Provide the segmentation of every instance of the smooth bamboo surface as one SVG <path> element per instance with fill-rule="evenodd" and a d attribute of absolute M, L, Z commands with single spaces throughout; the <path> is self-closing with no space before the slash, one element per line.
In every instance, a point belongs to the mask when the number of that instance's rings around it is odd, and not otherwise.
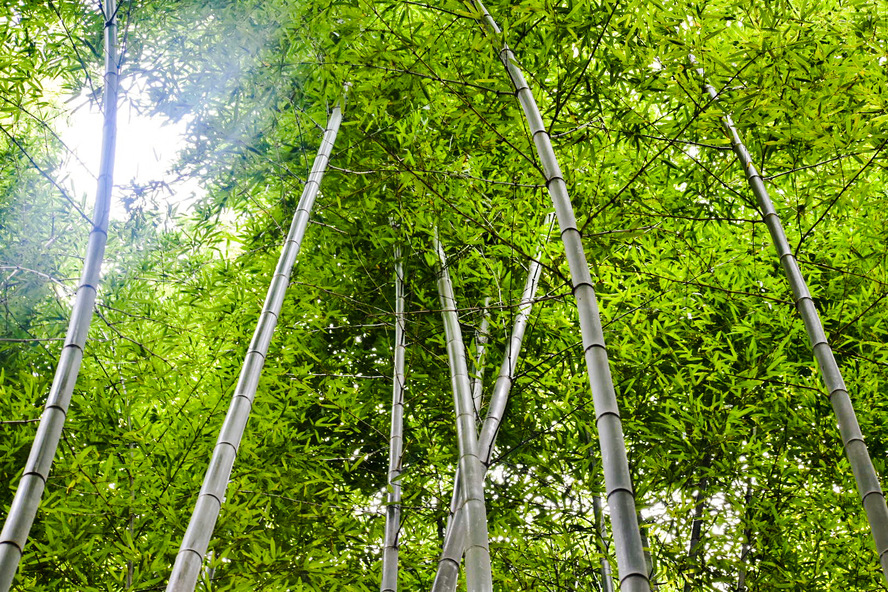
<path fill-rule="evenodd" d="M 401 487 L 399 479 L 402 471 L 403 441 L 403 416 L 405 373 L 405 305 L 403 264 L 399 247 L 395 247 L 395 344 L 394 348 L 393 391 L 390 434 L 387 505 L 384 538 L 381 592 L 397 592 L 398 580 L 398 547 L 399 549 Z"/>
<path fill-rule="evenodd" d="M 489 338 L 489 312 L 488 308 L 490 301 L 489 295 L 484 301 L 482 311 L 482 321 L 480 326 L 476 333 L 475 341 L 476 349 L 476 356 L 474 362 L 474 374 L 471 380 L 471 386 L 474 410 L 475 410 L 476 422 L 481 420 L 484 366 L 486 348 Z"/>
<path fill-rule="evenodd" d="M 527 277 L 520 302 L 517 308 L 511 333 L 493 391 L 479 440 L 479 455 L 485 471 L 489 465 L 496 438 L 503 416 L 515 375 L 523 339 L 528 323 L 541 273 L 541 264 L 542 248 L 529 264 Z M 432 592 L 452 592 L 456 590 L 460 563 L 465 545 L 466 527 L 464 513 L 458 511 L 462 492 L 462 484 L 458 470 L 454 479 L 453 494 L 445 537 L 435 579 L 432 586 Z M 554 213 L 546 216 L 545 226 L 549 231 L 554 220 Z"/>
<path fill-rule="evenodd" d="M 193 592 L 199 578 L 201 567 L 221 506 L 239 445 L 245 429 L 269 346 L 280 312 L 292 269 L 300 249 L 313 205 L 319 189 L 342 118 L 341 110 L 338 105 L 332 111 L 318 152 L 295 213 L 254 332 L 229 409 L 222 427 L 191 518 L 180 547 L 167 588 L 167 592 Z"/>
<path fill-rule="evenodd" d="M 743 143 L 731 117 L 727 115 L 721 118 L 723 126 L 755 197 L 793 294 L 795 305 L 804 323 L 807 335 L 832 407 L 836 416 L 845 453 L 852 468 L 859 494 L 866 513 L 885 579 L 888 583 L 888 509 L 878 476 L 873 465 L 853 408 L 850 397 L 817 312 L 814 302 L 786 236 L 781 220 L 776 212 L 762 178 L 753 163 L 750 153 Z M 705 82 L 705 71 L 698 67 L 697 71 L 703 80 L 703 89 L 713 101 L 718 100 L 718 94 L 714 87 Z M 698 66 L 694 56 L 690 56 L 691 65 Z"/>
<path fill-rule="evenodd" d="M 467 369 L 466 354 L 445 252 L 436 235 L 434 243 L 440 264 L 438 287 L 444 323 L 451 378 L 453 388 L 459 450 L 459 470 L 464 494 L 458 499 L 459 510 L 466 513 L 466 541 L 465 556 L 467 588 L 469 592 L 492 592 L 492 577 L 488 541 L 488 534 L 483 482 L 484 468 L 478 455 L 478 443 L 470 381 Z"/>
<path fill-rule="evenodd" d="M 93 314 L 97 288 L 106 245 L 112 192 L 116 142 L 119 87 L 119 62 L 117 44 L 117 13 L 116 0 L 106 0 L 104 7 L 107 15 L 104 27 L 105 66 L 104 75 L 102 144 L 96 197 L 86 255 L 62 351 L 33 445 L 0 536 L 0 592 L 7 592 L 11 586 L 39 505 L 59 442 L 84 353 L 84 349 Z"/>
<path fill-rule="evenodd" d="M 512 51 L 502 39 L 502 33 L 489 13 L 480 1 L 473 1 L 474 5 L 481 10 L 483 23 L 487 31 L 502 48 L 498 54 L 507 71 L 527 121 L 557 216 L 572 278 L 573 292 L 577 303 L 585 357 L 593 399 L 620 581 L 620 589 L 624 592 L 649 592 L 650 588 L 635 503 L 618 404 L 610 371 L 598 306 L 580 233 L 564 179 L 536 102 Z"/>

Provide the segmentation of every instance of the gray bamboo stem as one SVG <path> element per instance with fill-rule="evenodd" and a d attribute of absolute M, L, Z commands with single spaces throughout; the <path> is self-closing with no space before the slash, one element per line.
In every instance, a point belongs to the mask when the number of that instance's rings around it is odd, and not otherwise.
<path fill-rule="evenodd" d="M 106 244 L 112 195 L 116 141 L 119 86 L 119 62 L 117 44 L 117 13 L 116 0 L 105 0 L 104 48 L 105 53 L 102 144 L 96 197 L 86 254 L 63 347 L 33 445 L 8 515 L 0 535 L 0 592 L 6 592 L 10 589 L 41 499 L 62 432 L 74 387 L 77 380 L 92 317 Z"/>
<path fill-rule="evenodd" d="M 503 42 L 499 55 L 506 68 L 527 121 L 542 168 L 559 223 L 573 284 L 573 292 L 577 303 L 585 357 L 595 409 L 608 501 L 610 509 L 621 589 L 625 592 L 649 592 L 650 588 L 636 512 L 635 503 L 618 404 L 612 380 L 598 307 L 580 233 L 564 179 L 536 102 L 510 48 Z M 497 40 L 501 40 L 502 33 L 491 16 L 481 2 L 473 1 L 474 5 L 481 10 L 483 23 L 490 34 Z"/>
<path fill-rule="evenodd" d="M 645 563 L 651 588 L 653 589 L 657 589 L 658 585 L 656 581 L 656 570 L 654 562 L 654 559 L 648 535 L 648 529 L 644 522 L 643 518 L 639 511 L 637 518 L 639 525 L 642 544 L 644 553 Z"/>
<path fill-rule="evenodd" d="M 744 529 L 744 541 L 741 548 L 740 562 L 736 592 L 745 592 L 746 588 L 745 584 L 747 572 L 747 559 L 751 549 L 752 529 L 747 525 Z M 747 516 L 750 512 L 750 506 L 752 498 L 752 484 L 751 479 L 747 479 L 746 490 L 744 498 L 744 512 Z M 748 519 L 743 521 L 748 522 Z"/>
<path fill-rule="evenodd" d="M 532 308 L 541 273 L 541 264 L 542 248 L 529 264 L 527 277 L 520 302 L 515 315 L 511 334 L 495 384 L 479 440 L 479 454 L 485 473 L 490 461 L 496 438 L 504 413 L 511 387 L 513 383 L 521 348 Z M 432 588 L 432 592 L 452 592 L 456 589 L 459 571 L 459 566 L 465 544 L 466 528 L 464 512 L 458 511 L 462 487 L 459 471 L 455 475 L 451 511 L 436 575 Z M 546 219 L 546 228 L 550 229 L 555 215 L 550 213 Z"/>
<path fill-rule="evenodd" d="M 200 574 L 200 570 L 222 503 L 239 444 L 242 438 L 256 392 L 262 369 L 290 279 L 290 275 L 309 222 L 310 213 L 319 189 L 342 118 L 341 110 L 338 105 L 332 110 L 317 156 L 305 185 L 272 279 L 253 337 L 249 346 L 238 382 L 200 491 L 195 508 L 181 544 L 167 588 L 167 592 L 193 592 Z"/>
<path fill-rule="evenodd" d="M 792 291 L 796 307 L 804 323 L 807 335 L 832 407 L 836 416 L 845 453 L 851 466 L 876 546 L 884 577 L 888 583 L 888 509 L 878 476 L 873 465 L 853 408 L 850 397 L 819 317 L 812 297 L 785 234 L 780 218 L 776 212 L 762 178 L 753 163 L 750 153 L 743 143 L 731 117 L 726 114 L 722 119 L 723 128 L 730 138 L 732 147 L 742 167 L 748 183 L 755 196 Z M 703 81 L 703 89 L 713 101 L 718 100 L 718 94 L 714 87 L 705 82 L 705 71 L 701 68 L 696 68 Z M 698 66 L 694 56 L 688 56 L 693 66 Z"/>
<path fill-rule="evenodd" d="M 703 520 L 703 514 L 705 507 L 705 490 L 707 486 L 707 481 L 704 477 L 698 485 L 698 490 L 695 496 L 695 503 L 694 514 L 688 552 L 688 557 L 690 564 L 694 561 L 698 553 L 698 547 L 701 539 Z M 685 578 L 683 592 L 692 592 L 692 583 L 689 578 Z"/>
<path fill-rule="evenodd" d="M 596 533 L 599 546 L 599 551 L 601 555 L 599 573 L 601 588 L 601 592 L 614 592 L 613 576 L 610 561 L 607 554 L 606 533 L 605 522 L 601 499 L 598 495 L 594 495 L 592 500 L 593 502 L 593 511 L 596 529 Z"/>
<path fill-rule="evenodd" d="M 395 344 L 394 348 L 393 391 L 390 434 L 390 451 L 388 477 L 388 486 L 381 586 L 381 592 L 397 592 L 398 578 L 398 564 L 401 500 L 401 487 L 399 479 L 402 471 L 403 441 L 403 415 L 405 372 L 405 306 L 403 265 L 399 246 L 395 248 Z"/>
<path fill-rule="evenodd" d="M 438 287 L 446 336 L 451 378 L 453 388 L 459 449 L 459 471 L 464 493 L 459 497 L 457 513 L 463 510 L 466 514 L 467 545 L 465 550 L 467 587 L 469 592 L 492 592 L 492 576 L 491 572 L 483 479 L 484 469 L 478 454 L 479 445 L 476 429 L 471 389 L 467 368 L 465 348 L 459 323 L 456 305 L 445 252 L 436 235 L 434 245 L 440 264 Z"/>
<path fill-rule="evenodd" d="M 490 300 L 489 296 L 484 299 L 482 314 L 482 321 L 480 326 L 476 333 L 475 339 L 476 349 L 476 356 L 474 362 L 474 374 L 471 380 L 472 395 L 476 421 L 480 421 L 482 404 L 484 365 L 486 348 L 489 338 L 489 312 L 488 308 Z"/>

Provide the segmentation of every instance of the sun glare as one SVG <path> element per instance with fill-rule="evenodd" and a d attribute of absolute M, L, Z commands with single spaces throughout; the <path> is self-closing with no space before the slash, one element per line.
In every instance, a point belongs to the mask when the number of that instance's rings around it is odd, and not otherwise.
<path fill-rule="evenodd" d="M 185 145 L 185 135 L 188 117 L 172 123 L 161 116 L 150 116 L 140 112 L 134 105 L 139 103 L 122 93 L 118 115 L 118 128 L 114 177 L 115 190 L 110 214 L 111 220 L 125 220 L 128 215 L 127 202 L 142 205 L 140 198 L 152 201 L 163 210 L 181 214 L 187 211 L 203 194 L 203 189 L 196 180 L 177 178 L 172 169 Z M 94 198 L 99 165 L 103 119 L 101 108 L 85 93 L 69 101 L 74 107 L 65 128 L 61 130 L 60 137 L 67 147 L 66 156 L 59 171 L 59 180 L 75 200 L 90 204 Z"/>

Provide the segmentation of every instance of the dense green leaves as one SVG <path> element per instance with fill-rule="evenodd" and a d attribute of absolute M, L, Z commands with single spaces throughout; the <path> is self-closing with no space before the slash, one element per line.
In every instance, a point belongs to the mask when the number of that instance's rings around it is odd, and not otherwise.
<path fill-rule="evenodd" d="M 450 384 L 433 267 L 431 232 L 437 225 L 448 253 L 465 335 L 482 323 L 481 305 L 490 296 L 490 341 L 486 358 L 486 401 L 549 205 L 529 134 L 491 41 L 462 3 L 217 1 L 123 3 L 129 98 L 147 110 L 190 122 L 180 173 L 199 179 L 208 196 L 177 218 L 141 195 L 125 218 L 113 219 L 103 286 L 70 417 L 16 584 L 20 590 L 126 590 L 163 589 L 191 509 L 328 109 L 350 81 L 346 117 L 291 284 L 213 540 L 209 590 L 371 590 L 378 586 L 383 529 L 394 316 L 393 246 L 401 244 L 408 276 L 404 474 L 399 580 L 404 590 L 430 587 L 440 549 L 457 455 Z M 734 590 L 742 570 L 749 590 L 884 590 L 850 472 L 802 325 L 766 232 L 718 122 L 724 111 L 732 113 L 784 221 L 848 384 L 877 470 L 886 468 L 886 335 L 885 44 L 886 8 L 876 2 L 611 2 L 490 3 L 533 85 L 574 200 L 602 313 L 638 501 L 649 534 L 660 590 Z M 47 179 L 65 150 L 51 134 L 69 93 L 99 85 L 101 20 L 91 4 L 21 4 L 3 9 L 2 54 L 0 187 L 0 293 L 2 312 L 0 423 L 0 501 L 6 510 L 32 440 L 42 406 L 86 240 L 85 221 Z M 554 240 L 544 249 L 542 282 L 486 487 L 496 589 L 597 589 L 599 559 L 591 498 L 604 490 L 595 427 L 563 248 Z M 704 100 L 686 54 L 699 58 L 721 96 L 718 105 Z M 705 507 L 699 553 L 688 557 L 695 498 L 700 486 Z"/>

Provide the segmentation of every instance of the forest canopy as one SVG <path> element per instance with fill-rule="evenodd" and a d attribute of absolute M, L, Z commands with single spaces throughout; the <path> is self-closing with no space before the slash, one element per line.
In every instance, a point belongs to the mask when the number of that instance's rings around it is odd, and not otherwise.
<path fill-rule="evenodd" d="M 102 38 L 115 21 L 121 105 L 186 129 L 181 154 L 167 176 L 201 188 L 193 200 L 180 185 L 115 179 L 101 278 L 64 429 L 11 589 L 81 591 L 165 590 L 244 364 L 253 351 L 253 330 L 268 319 L 266 293 L 274 280 L 286 287 L 234 464 L 200 573 L 199 590 L 380 590 L 387 513 L 398 488 L 398 585 L 404 590 L 432 589 L 450 519 L 455 474 L 463 450 L 457 439 L 453 355 L 463 348 L 477 416 L 464 421 L 480 432 L 517 322 L 525 313 L 527 326 L 482 486 L 494 590 L 620 590 L 615 491 L 633 500 L 650 588 L 658 591 L 888 590 L 862 499 L 876 503 L 854 482 L 859 442 L 837 427 L 836 404 L 811 320 L 819 315 L 877 474 L 885 476 L 888 450 L 888 180 L 887 176 L 888 6 L 874 0 L 773 1 L 491 0 L 486 10 L 502 31 L 494 31 L 479 3 L 366 0 L 121 0 L 111 16 L 97 0 L 18 0 L 0 5 L 0 505 L 6 518 L 23 477 L 65 340 L 91 238 L 94 194 L 73 191 L 62 163 L 79 156 L 60 137 L 78 96 L 99 106 L 109 89 Z M 632 488 L 605 485 L 614 457 L 600 436 L 602 373 L 589 373 L 588 315 L 570 256 L 587 268 L 598 307 Z M 321 146 L 330 153 L 295 264 L 283 281 L 278 262 L 291 225 Z M 403 382 L 403 445 L 394 482 L 389 471 L 393 394 Z M 552 221 L 554 185 L 567 188 L 577 230 Z M 776 250 L 771 236 L 779 216 L 789 251 Z M 531 92 L 548 134 L 526 117 Z M 800 298 L 791 267 L 795 260 L 811 297 Z M 549 136 L 561 176 L 538 150 Z M 757 183 L 768 192 L 776 217 L 763 210 Z M 537 269 L 540 283 L 527 302 L 525 284 Z M 394 368 L 402 325 L 403 379 Z M 329 127 L 339 112 L 343 118 L 333 143 Z M 732 141 L 728 116 L 745 148 Z M 514 85 L 519 69 L 529 90 Z M 584 253 L 569 246 L 581 234 Z"/>

